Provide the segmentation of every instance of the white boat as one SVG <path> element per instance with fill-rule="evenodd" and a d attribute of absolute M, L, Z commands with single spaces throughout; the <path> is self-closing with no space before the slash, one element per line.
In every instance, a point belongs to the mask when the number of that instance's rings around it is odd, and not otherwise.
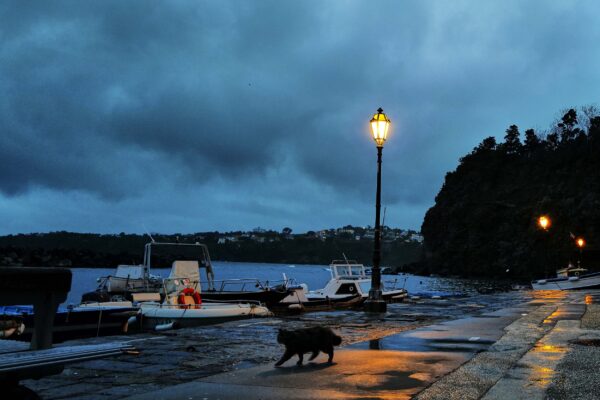
<path fill-rule="evenodd" d="M 114 275 L 103 276 L 97 279 L 98 286 L 94 291 L 83 293 L 81 303 L 96 302 L 106 302 L 115 301 L 132 300 L 132 295 L 137 293 L 160 292 L 162 287 L 162 277 L 151 274 L 153 250 L 159 248 L 176 251 L 187 250 L 194 253 L 194 258 L 200 261 L 205 268 L 209 284 L 212 284 L 213 273 L 210 259 L 208 249 L 205 245 L 198 243 L 191 244 L 187 243 L 158 243 L 153 241 L 145 245 L 143 263 L 136 265 L 118 265 Z"/>
<path fill-rule="evenodd" d="M 586 274 L 587 269 L 570 265 L 567 267 L 556 271 L 557 278 L 535 280 L 531 282 L 531 284 L 534 290 L 564 290 L 587 289 L 600 287 L 600 272 Z"/>
<path fill-rule="evenodd" d="M 174 261 L 170 274 L 163 282 L 164 298 L 163 302 L 144 302 L 140 303 L 142 327 L 148 329 L 163 329 L 203 325 L 239 319 L 258 317 L 264 317 L 272 315 L 270 311 L 259 303 L 245 302 L 241 303 L 221 302 L 203 302 L 199 280 L 199 265 L 197 261 Z"/>
<path fill-rule="evenodd" d="M 82 303 L 132 300 L 138 293 L 162 293 L 163 278 L 150 273 L 153 263 L 164 266 L 171 265 L 173 260 L 189 260 L 198 261 L 199 265 L 205 272 L 206 281 L 201 283 L 204 289 L 203 298 L 212 301 L 237 301 L 260 302 L 270 307 L 276 304 L 289 294 L 284 286 L 266 282 L 262 282 L 256 279 L 232 279 L 215 281 L 213 268 L 208 249 L 206 245 L 199 243 L 164 243 L 151 241 L 145 245 L 144 262 L 140 265 L 119 265 L 115 274 L 97 279 L 99 284 L 95 291 L 82 294 Z"/>
<path fill-rule="evenodd" d="M 306 285 L 302 285 L 305 296 L 308 302 L 328 300 L 334 302 L 341 299 L 348 300 L 349 296 L 356 296 L 364 300 L 368 298 L 370 287 L 371 289 L 371 277 L 367 275 L 365 266 L 352 260 L 334 260 L 330 265 L 329 269 L 332 277 L 323 289 L 309 291 Z M 382 282 L 382 293 L 384 300 L 389 302 L 400 301 L 407 297 L 407 291 L 403 288 L 396 287 L 398 280 L 388 282 Z"/>

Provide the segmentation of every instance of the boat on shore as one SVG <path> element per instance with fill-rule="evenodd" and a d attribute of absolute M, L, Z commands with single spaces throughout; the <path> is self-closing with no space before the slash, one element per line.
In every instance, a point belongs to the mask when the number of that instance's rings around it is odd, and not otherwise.
<path fill-rule="evenodd" d="M 264 317 L 272 315 L 269 309 L 257 302 L 241 302 L 237 301 L 229 302 L 204 301 L 201 287 L 199 283 L 199 269 L 197 261 L 174 261 L 169 277 L 163 280 L 162 302 L 152 301 L 140 303 L 140 324 L 143 329 L 152 329 L 159 330 L 183 327 L 189 327 L 217 323 L 234 320 L 257 317 Z"/>
<path fill-rule="evenodd" d="M 334 260 L 329 267 L 331 278 L 323 289 L 311 290 L 304 284 L 294 286 L 294 293 L 282 300 L 281 305 L 287 306 L 288 310 L 299 309 L 306 311 L 340 308 L 344 308 L 360 306 L 368 297 L 371 286 L 371 277 L 367 275 L 365 266 L 352 260 Z M 388 302 L 402 302 L 407 296 L 407 290 L 397 287 L 398 279 L 390 282 L 382 282 L 382 295 L 384 300 Z"/>
<path fill-rule="evenodd" d="M 76 306 L 60 307 L 55 314 L 52 332 L 53 343 L 58 343 L 68 340 L 128 333 L 130 319 L 138 314 L 139 309 L 133 306 L 131 302 L 120 302 L 118 303 L 101 303 Z M 9 329 L 5 330 L 5 334 L 0 334 L 0 337 L 22 341 L 31 341 L 32 336 L 35 328 L 34 323 L 35 318 L 33 306 L 24 305 L 0 307 L 0 315 Z"/>
<path fill-rule="evenodd" d="M 203 299 L 218 301 L 236 301 L 257 302 L 272 306 L 276 304 L 291 293 L 284 285 L 270 285 L 255 279 L 235 279 L 214 281 L 214 271 L 207 246 L 200 243 L 164 243 L 151 241 L 145 245 L 143 265 L 118 265 L 115 275 L 102 277 L 98 279 L 99 284 L 96 290 L 83 294 L 81 301 L 83 303 L 89 302 L 132 301 L 134 293 L 159 293 L 164 294 L 163 288 L 164 280 L 150 273 L 153 266 L 153 258 L 159 258 L 159 265 L 171 265 L 174 260 L 184 261 L 188 260 L 197 262 L 200 269 L 205 271 L 206 280 L 200 283 L 203 290 Z"/>
<path fill-rule="evenodd" d="M 533 290 L 572 290 L 583 289 L 600 288 L 600 272 L 588 273 L 588 269 L 583 268 L 570 265 L 567 267 L 556 271 L 556 278 L 534 280 L 531 283 Z"/>

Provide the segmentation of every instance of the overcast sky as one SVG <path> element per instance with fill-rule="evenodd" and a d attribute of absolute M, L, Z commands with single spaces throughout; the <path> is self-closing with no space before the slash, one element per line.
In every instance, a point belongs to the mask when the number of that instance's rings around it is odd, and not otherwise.
<path fill-rule="evenodd" d="M 0 3 L 0 234 L 66 230 L 88 232 L 193 232 L 215 230 L 249 230 L 257 226 L 278 230 L 288 225 L 296 232 L 347 225 L 373 225 L 377 150 L 368 130 L 368 121 L 378 107 L 383 107 L 393 124 L 383 152 L 383 205 L 387 207 L 386 225 L 419 230 L 426 210 L 432 206 L 447 171 L 455 169 L 459 158 L 490 134 L 502 139 L 505 128 L 514 123 L 523 128 L 546 129 L 565 107 L 597 104 L 600 91 L 600 3 L 593 1 L 239 1 L 15 1 Z"/>

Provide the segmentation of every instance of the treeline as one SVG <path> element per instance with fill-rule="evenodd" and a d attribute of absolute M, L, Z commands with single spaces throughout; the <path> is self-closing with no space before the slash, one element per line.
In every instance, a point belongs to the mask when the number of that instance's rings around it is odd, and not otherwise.
<path fill-rule="evenodd" d="M 456 170 L 448 173 L 433 206 L 426 214 L 421 230 L 425 241 L 425 266 L 430 272 L 468 276 L 510 277 L 529 278 L 553 274 L 557 268 L 566 266 L 568 262 L 577 263 L 580 257 L 583 267 L 600 268 L 600 132 L 600 114 L 595 107 L 585 107 L 580 110 L 570 109 L 545 134 L 528 128 L 523 134 L 515 124 L 506 129 L 503 143 L 497 143 L 494 137 L 487 137 L 469 154 L 460 159 L 460 163 Z M 546 232 L 536 223 L 540 215 L 548 215 L 553 223 Z M 588 244 L 580 255 L 572 237 L 584 237 Z"/>
<path fill-rule="evenodd" d="M 91 267 L 114 267 L 119 264 L 133 264 L 142 263 L 145 243 L 151 241 L 147 235 L 128 234 L 104 235 L 87 233 L 53 232 L 40 234 L 25 234 L 0 236 L 0 265 Z M 349 258 L 354 259 L 365 264 L 371 264 L 373 241 L 331 237 L 323 239 L 298 235 L 292 239 L 258 242 L 254 240 L 244 240 L 219 242 L 220 235 L 217 231 L 193 234 L 153 235 L 154 240 L 158 242 L 202 243 L 207 244 L 212 260 L 225 261 L 306 264 L 328 264 L 334 259 L 342 259 L 342 252 Z M 383 264 L 400 268 L 419 259 L 422 252 L 422 246 L 419 242 L 383 241 Z"/>

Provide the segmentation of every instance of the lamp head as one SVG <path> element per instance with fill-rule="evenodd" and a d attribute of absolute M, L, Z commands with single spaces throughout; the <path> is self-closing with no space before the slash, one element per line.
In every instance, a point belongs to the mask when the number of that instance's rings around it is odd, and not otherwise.
<path fill-rule="evenodd" d="M 383 111 L 383 109 L 379 108 L 376 113 L 370 121 L 371 128 L 374 140 L 375 140 L 377 147 L 383 147 L 384 142 L 387 138 L 387 135 L 391 121 L 390 120 Z"/>
<path fill-rule="evenodd" d="M 540 216 L 538 220 L 538 225 L 544 230 L 546 230 L 550 227 L 551 223 L 551 222 L 548 216 L 543 215 L 541 216 Z"/>

